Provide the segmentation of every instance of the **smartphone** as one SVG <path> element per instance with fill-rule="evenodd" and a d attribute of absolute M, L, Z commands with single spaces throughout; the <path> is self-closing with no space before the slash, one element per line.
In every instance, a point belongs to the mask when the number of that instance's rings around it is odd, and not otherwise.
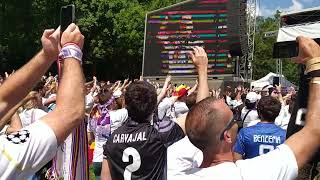
<path fill-rule="evenodd" d="M 273 58 L 288 58 L 297 57 L 299 53 L 299 46 L 297 42 L 295 41 L 286 41 L 284 42 L 278 42 L 274 44 L 273 51 Z M 317 41 L 316 42 L 320 45 L 320 38 L 318 38 L 313 40 Z"/>
<path fill-rule="evenodd" d="M 75 5 L 71 4 L 72 5 L 63 6 L 61 7 L 60 14 L 60 26 L 61 32 L 65 31 L 65 30 L 70 24 L 75 22 Z"/>

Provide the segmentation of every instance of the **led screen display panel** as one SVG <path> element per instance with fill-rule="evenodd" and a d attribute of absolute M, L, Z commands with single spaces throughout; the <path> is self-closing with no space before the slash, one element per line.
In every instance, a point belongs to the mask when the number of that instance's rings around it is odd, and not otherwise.
<path fill-rule="evenodd" d="M 196 75 L 196 70 L 188 54 L 194 46 L 200 46 L 205 48 L 209 61 L 208 74 L 212 75 L 235 74 L 235 68 L 231 56 L 237 56 L 241 55 L 240 37 L 240 16 L 245 10 L 241 8 L 239 0 L 200 0 L 196 1 L 189 1 L 153 12 L 147 14 L 146 19 L 145 41 L 143 69 L 143 76 L 164 76 L 168 74 L 175 76 Z"/>

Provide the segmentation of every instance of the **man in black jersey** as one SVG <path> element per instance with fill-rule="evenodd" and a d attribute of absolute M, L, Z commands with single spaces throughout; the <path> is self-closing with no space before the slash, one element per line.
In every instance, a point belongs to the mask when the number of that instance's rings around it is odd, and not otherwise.
<path fill-rule="evenodd" d="M 293 135 L 299 131 L 304 127 L 305 123 L 305 116 L 307 112 L 308 99 L 309 95 L 309 85 L 311 78 L 309 75 L 305 74 L 305 69 L 306 69 L 304 65 L 299 65 L 299 70 L 300 76 L 299 87 L 298 96 L 295 103 L 292 114 L 290 118 L 289 124 L 287 130 L 287 138 L 291 137 Z M 320 152 L 318 149 L 318 151 L 309 162 L 309 163 L 304 166 L 299 172 L 298 180 L 307 180 L 320 179 Z"/>
<path fill-rule="evenodd" d="M 153 86 L 146 82 L 135 82 L 129 86 L 125 95 L 125 102 L 129 117 L 127 121 L 111 135 L 104 147 L 104 158 L 101 177 L 104 179 L 120 179 L 129 180 L 144 179 L 149 180 L 166 179 L 166 161 L 167 147 L 184 137 L 185 133 L 185 116 L 178 118 L 176 122 L 170 120 L 165 118 L 162 120 L 153 119 L 154 124 L 151 124 L 152 116 L 157 104 L 157 97 L 155 89 Z M 203 48 L 195 47 L 193 53 L 190 54 L 199 76 L 199 88 L 197 98 L 197 102 L 209 95 L 207 79 L 207 75 L 208 59 L 206 53 Z"/>

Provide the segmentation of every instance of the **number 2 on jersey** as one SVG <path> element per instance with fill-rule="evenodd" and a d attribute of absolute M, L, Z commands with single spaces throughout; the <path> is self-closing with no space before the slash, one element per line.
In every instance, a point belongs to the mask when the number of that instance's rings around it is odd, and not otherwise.
<path fill-rule="evenodd" d="M 129 156 L 131 156 L 133 157 L 133 161 L 131 165 L 126 166 L 124 173 L 124 180 L 131 180 L 131 177 L 132 173 L 136 171 L 140 168 L 141 164 L 141 160 L 139 152 L 134 148 L 131 147 L 127 147 L 123 152 L 122 161 L 125 162 L 129 162 Z"/>

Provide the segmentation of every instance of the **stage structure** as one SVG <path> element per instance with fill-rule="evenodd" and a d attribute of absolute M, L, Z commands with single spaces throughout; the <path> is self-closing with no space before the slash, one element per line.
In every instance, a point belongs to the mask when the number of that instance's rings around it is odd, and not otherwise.
<path fill-rule="evenodd" d="M 296 11 L 286 12 L 281 13 L 280 16 L 279 29 L 277 38 L 277 42 L 275 46 L 275 49 L 281 42 L 281 46 L 285 46 L 287 43 L 289 47 L 291 41 L 295 41 L 297 36 L 301 36 L 300 35 L 308 37 L 315 39 L 320 37 L 320 6 L 318 7 L 310 8 Z M 277 63 L 277 73 L 281 75 L 282 75 L 282 60 L 278 58 Z M 278 55 L 277 53 L 276 56 L 282 58 L 286 58 L 281 53 L 281 51 L 278 51 Z"/>
<path fill-rule="evenodd" d="M 252 64 L 254 60 L 255 37 L 256 27 L 257 7 L 261 1 L 257 0 L 247 0 L 245 5 L 246 5 L 246 16 L 239 18 L 245 18 L 245 20 L 240 21 L 246 23 L 246 28 L 244 33 L 247 35 L 247 39 L 243 39 L 243 42 L 241 42 L 242 46 L 248 51 L 244 52 L 242 57 L 240 58 L 239 67 L 239 77 L 245 81 L 247 82 L 251 82 L 253 74 L 252 73 Z"/>
<path fill-rule="evenodd" d="M 201 46 L 205 48 L 209 58 L 209 66 L 208 73 L 210 77 L 229 76 L 236 76 L 241 74 L 241 68 L 237 68 L 240 62 L 250 66 L 252 60 L 239 61 L 239 58 L 233 58 L 242 56 L 253 57 L 246 54 L 250 47 L 248 43 L 247 24 L 247 15 L 246 17 L 247 4 L 247 0 L 190 0 L 148 13 L 146 14 L 144 52 L 142 74 L 144 77 L 161 78 L 169 74 L 176 77 L 195 77 L 196 71 L 191 59 L 187 55 L 191 51 L 193 46 Z"/>

